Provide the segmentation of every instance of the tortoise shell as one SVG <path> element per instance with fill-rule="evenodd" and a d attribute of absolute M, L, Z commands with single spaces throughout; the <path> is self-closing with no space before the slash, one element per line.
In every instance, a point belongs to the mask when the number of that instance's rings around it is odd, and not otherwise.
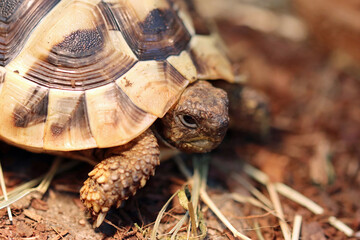
<path fill-rule="evenodd" d="M 233 82 L 231 67 L 214 34 L 210 34 L 202 19 L 198 18 L 191 1 L 164 0 L 5 0 L 0 2 L 0 135 L 3 140 L 30 150 L 39 151 L 47 150 L 66 151 L 117 146 L 129 142 L 147 129 L 158 117 L 162 117 L 176 101 L 188 84 L 198 79 L 223 79 Z"/>

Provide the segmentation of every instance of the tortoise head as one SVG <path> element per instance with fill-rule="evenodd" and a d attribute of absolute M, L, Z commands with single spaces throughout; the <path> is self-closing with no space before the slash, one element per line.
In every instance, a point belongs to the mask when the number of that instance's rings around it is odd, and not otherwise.
<path fill-rule="evenodd" d="M 229 122 L 228 109 L 228 100 L 226 92 L 221 89 L 213 87 L 211 84 L 205 81 L 198 81 L 185 89 L 178 101 L 161 120 L 161 126 L 159 131 L 164 139 L 164 140 L 181 151 L 191 153 L 202 153 L 211 151 L 219 145 L 223 139 L 227 130 Z"/>

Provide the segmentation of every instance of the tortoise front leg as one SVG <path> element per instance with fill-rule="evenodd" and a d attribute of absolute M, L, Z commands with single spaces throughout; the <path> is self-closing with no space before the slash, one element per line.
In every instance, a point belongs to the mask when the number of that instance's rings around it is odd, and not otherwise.
<path fill-rule="evenodd" d="M 83 186 L 80 191 L 80 197 L 85 206 L 87 207 L 93 216 L 97 218 L 94 224 L 97 228 L 102 223 L 107 213 L 112 206 L 119 207 L 122 201 L 134 195 L 138 189 L 142 188 L 151 175 L 154 175 L 155 167 L 160 164 L 159 157 L 159 147 L 156 139 L 152 131 L 148 130 L 137 138 L 127 144 L 120 146 L 104 150 L 103 160 L 98 164 L 94 168 L 89 174 L 89 178 L 85 181 Z"/>

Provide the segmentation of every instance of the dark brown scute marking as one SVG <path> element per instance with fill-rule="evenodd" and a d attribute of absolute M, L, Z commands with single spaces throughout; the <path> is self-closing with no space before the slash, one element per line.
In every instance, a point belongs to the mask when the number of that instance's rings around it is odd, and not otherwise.
<path fill-rule="evenodd" d="M 89 115 L 88 117 L 87 106 L 86 101 L 85 94 L 84 94 L 80 96 L 79 103 L 77 106 L 76 111 L 74 111 L 74 115 L 72 119 L 73 127 L 75 127 L 75 126 L 80 128 L 83 129 L 87 129 L 87 132 L 83 131 L 83 135 L 88 134 L 88 136 L 83 136 L 86 138 L 92 138 L 92 134 L 90 128 Z"/>
<path fill-rule="evenodd" d="M 129 132 L 129 134 L 133 134 L 134 130 L 134 127 L 137 128 L 137 126 L 141 125 L 144 120 L 147 116 L 147 113 L 135 105 L 131 100 L 120 87 L 116 84 L 109 89 L 104 95 L 106 97 L 105 101 L 116 101 L 117 107 L 113 109 L 114 111 L 110 114 L 108 114 L 109 119 L 111 117 L 115 128 L 122 124 L 121 128 L 126 131 L 127 129 Z"/>
<path fill-rule="evenodd" d="M 198 74 L 203 75 L 201 74 L 206 74 L 207 72 L 208 67 L 204 62 L 203 60 L 199 58 L 195 52 L 196 51 L 190 50 L 190 56 L 195 66 L 198 73 Z"/>
<path fill-rule="evenodd" d="M 56 137 L 64 133 L 66 129 L 77 128 L 81 128 L 84 135 L 86 134 L 85 139 L 92 137 L 91 131 L 89 125 L 89 121 L 88 117 L 85 96 L 84 92 L 78 99 L 70 98 L 64 98 L 59 101 L 55 103 L 59 109 L 72 107 L 73 111 L 69 114 L 64 114 L 58 119 L 50 126 L 51 134 Z"/>
<path fill-rule="evenodd" d="M 193 1 L 194 0 L 181 0 L 184 1 L 187 6 L 189 12 L 193 22 L 195 30 L 195 34 L 202 35 L 210 35 L 211 33 L 211 32 L 205 19 L 200 16 L 197 10 Z"/>
<path fill-rule="evenodd" d="M 100 56 L 105 43 L 105 39 L 106 31 L 104 24 L 102 24 L 94 29 L 88 29 L 78 30 L 73 32 L 69 35 L 64 37 L 63 41 L 53 47 L 50 51 L 49 55 L 45 61 L 55 66 L 62 67 L 67 67 L 71 68 L 75 67 L 79 67 L 87 65 L 95 60 L 97 55 L 100 54 Z"/>
<path fill-rule="evenodd" d="M 4 83 L 6 74 L 6 70 L 3 68 L 1 69 L 0 70 L 0 86 Z"/>
<path fill-rule="evenodd" d="M 179 86 L 183 86 L 185 81 L 187 81 L 187 79 L 180 73 L 169 63 L 166 61 L 159 61 L 158 64 L 159 64 L 159 68 L 162 68 L 165 75 L 165 79 L 169 79 L 172 82 Z"/>
<path fill-rule="evenodd" d="M 88 29 L 82 30 L 78 30 L 72 33 L 68 36 L 66 36 L 64 40 L 52 48 L 51 52 L 57 55 L 64 55 L 65 58 L 69 57 L 80 58 L 90 56 L 94 54 L 102 49 L 104 44 L 104 38 L 102 33 L 100 29 L 89 30 Z M 66 60 L 63 64 L 67 64 Z M 56 60 L 60 59 L 57 56 Z M 50 63 L 52 61 L 49 59 Z"/>
<path fill-rule="evenodd" d="M 0 19 L 2 22 L 6 22 L 14 13 L 24 0 L 3 0 L 1 1 L 0 2 Z"/>
<path fill-rule="evenodd" d="M 104 3 L 110 10 L 107 12 L 113 14 L 112 19 L 116 20 L 117 29 L 122 32 L 123 35 L 129 45 L 139 60 L 163 60 L 172 55 L 177 55 L 187 47 L 191 37 L 181 20 L 173 9 L 155 9 L 151 11 L 143 22 L 139 22 L 135 11 L 129 6 L 112 5 L 108 3 Z"/>
<path fill-rule="evenodd" d="M 117 84 L 115 84 L 116 88 L 116 98 L 118 103 L 120 103 L 120 108 L 121 112 L 125 113 L 129 116 L 127 116 L 132 120 L 128 122 L 133 122 L 134 124 L 141 123 L 143 119 L 147 113 L 142 110 L 134 104 L 131 100 L 123 91 Z"/>
<path fill-rule="evenodd" d="M 169 29 L 168 21 L 166 20 L 171 20 L 172 16 L 172 12 L 168 10 L 164 11 L 159 9 L 153 9 L 149 14 L 145 20 L 142 24 L 144 34 L 147 34 L 151 36 L 156 36 L 154 35 L 160 34 L 162 35 L 168 31 Z"/>
<path fill-rule="evenodd" d="M 16 105 L 13 113 L 14 123 L 15 126 L 24 128 L 41 123 L 45 122 L 46 120 L 48 109 L 48 96 L 49 90 L 44 88 L 39 87 L 35 87 L 31 94 L 27 99 L 27 100 L 24 104 L 20 104 Z"/>
<path fill-rule="evenodd" d="M 24 45 L 29 35 L 38 23 L 60 0 L 38 0 L 34 1 L 26 0 L 2 0 L 0 3 L 0 66 L 4 66 L 14 58 L 20 51 Z"/>

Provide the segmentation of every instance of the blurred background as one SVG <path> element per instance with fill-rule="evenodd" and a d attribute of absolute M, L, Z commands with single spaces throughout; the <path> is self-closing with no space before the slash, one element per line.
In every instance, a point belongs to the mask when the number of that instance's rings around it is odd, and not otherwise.
<path fill-rule="evenodd" d="M 249 144 L 240 140 L 231 142 L 235 147 L 238 157 L 258 167 L 271 176 L 274 181 L 284 182 L 307 196 L 327 209 L 325 215 L 337 216 L 350 226 L 355 232 L 360 230 L 360 80 L 360 1 L 356 0 L 292 0 L 198 0 L 197 3 L 201 13 L 207 18 L 215 20 L 221 36 L 227 46 L 236 71 L 252 87 L 266 94 L 269 99 L 271 116 L 271 137 L 264 145 Z M 326 218 L 305 214 L 302 239 L 346 239 L 345 235 L 333 229 L 325 222 Z M 297 207 L 285 202 L 285 215 L 291 220 L 294 212 L 303 212 Z M 266 239 L 281 238 L 275 232 L 269 233 Z M 271 222 L 265 222 L 264 226 L 270 226 Z"/>

